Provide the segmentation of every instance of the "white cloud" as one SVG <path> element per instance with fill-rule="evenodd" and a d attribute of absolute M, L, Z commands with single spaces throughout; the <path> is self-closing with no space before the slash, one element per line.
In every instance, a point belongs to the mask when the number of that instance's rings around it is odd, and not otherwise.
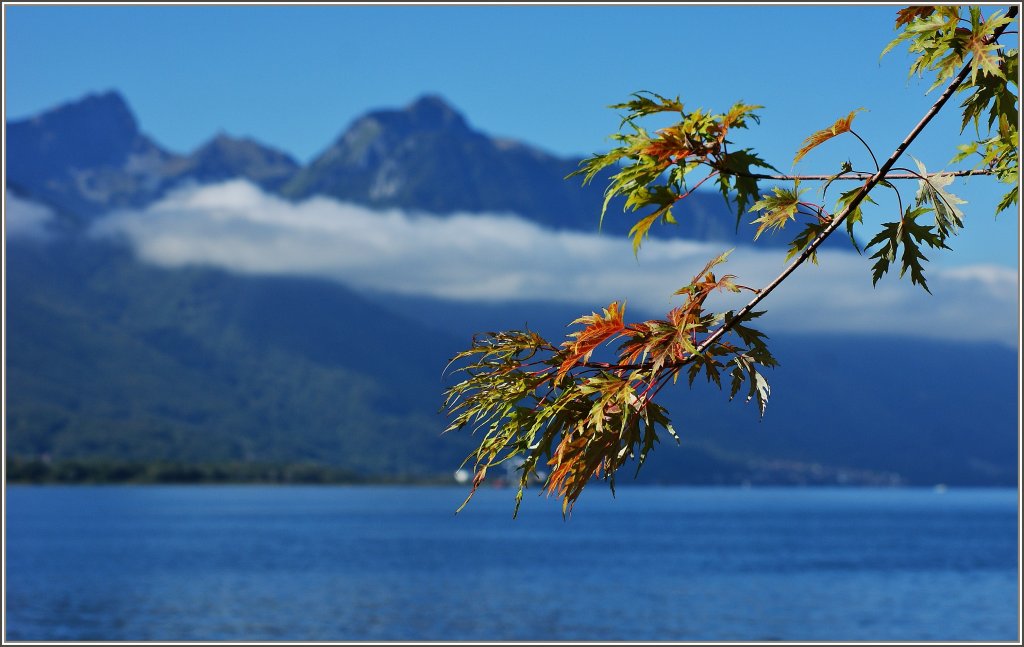
<path fill-rule="evenodd" d="M 243 273 L 309 275 L 334 279 L 359 289 L 473 301 L 539 300 L 576 303 L 588 311 L 624 298 L 635 316 L 659 315 L 674 304 L 669 297 L 711 258 L 724 251 L 724 244 L 649 239 L 636 259 L 625 238 L 570 232 L 555 232 L 511 215 L 467 214 L 442 217 L 391 210 L 377 211 L 320 197 L 294 204 L 264 193 L 245 181 L 183 189 L 141 211 L 114 213 L 97 223 L 95 234 L 126 236 L 142 259 L 165 267 L 205 264 Z M 1014 267 L 982 266 L 926 270 L 932 295 L 891 274 L 872 287 L 869 259 L 851 253 L 828 251 L 820 254 L 820 266 L 805 265 L 765 300 L 766 320 L 774 330 L 890 333 L 951 339 L 996 341 L 1017 345 L 1018 273 Z M 720 270 L 737 275 L 740 283 L 754 287 L 764 285 L 783 269 L 781 251 L 739 248 Z M 741 306 L 744 300 L 720 301 L 722 309 Z"/>
<path fill-rule="evenodd" d="M 47 228 L 54 216 L 52 210 L 45 206 L 35 202 L 21 198 L 6 191 L 4 209 L 4 229 L 6 237 L 17 238 L 45 238 L 48 234 Z"/>

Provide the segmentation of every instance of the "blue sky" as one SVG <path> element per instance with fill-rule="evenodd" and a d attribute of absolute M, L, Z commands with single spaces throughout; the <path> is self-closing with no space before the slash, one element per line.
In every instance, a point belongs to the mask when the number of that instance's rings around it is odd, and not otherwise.
<path fill-rule="evenodd" d="M 642 89 L 680 96 L 687 106 L 723 110 L 737 100 L 764 105 L 762 124 L 737 143 L 752 146 L 784 171 L 804 137 L 853 109 L 863 107 L 853 126 L 884 159 L 932 103 L 936 95 L 924 96 L 930 82 L 907 78 L 908 57 L 902 49 L 880 61 L 879 52 L 891 38 L 895 6 L 252 6 L 5 6 L 5 117 L 22 118 L 96 90 L 117 89 L 125 95 L 147 133 L 171 150 L 187 153 L 218 132 L 255 137 L 306 162 L 338 136 L 350 121 L 371 108 L 403 106 L 426 92 L 442 94 L 482 132 L 521 139 L 561 155 L 581 156 L 604 148 L 619 119 L 606 106 Z M 994 220 L 991 209 L 1004 187 L 986 179 L 975 179 L 957 192 L 968 200 L 969 227 L 953 245 L 957 252 L 935 255 L 936 266 L 989 263 L 1017 267 L 1019 230 L 1013 212 Z M 909 151 L 934 171 L 943 167 L 952 156 L 960 122 L 953 104 Z M 860 167 L 869 164 L 858 143 L 836 141 L 807 156 L 797 170 L 828 173 L 849 157 Z"/>

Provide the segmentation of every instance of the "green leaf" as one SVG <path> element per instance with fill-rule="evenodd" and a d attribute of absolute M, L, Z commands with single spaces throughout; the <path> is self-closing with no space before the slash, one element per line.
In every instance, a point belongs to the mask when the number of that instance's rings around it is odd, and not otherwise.
<path fill-rule="evenodd" d="M 758 195 L 758 189 L 757 180 L 750 176 L 755 174 L 754 167 L 772 170 L 778 172 L 776 168 L 757 155 L 749 148 L 728 153 L 721 160 L 718 167 L 719 175 L 716 179 L 723 197 L 727 204 L 734 201 L 737 211 L 736 227 L 737 231 L 743 215 L 748 212 L 748 206 L 754 202 Z M 732 191 L 736 193 L 735 197 L 731 197 Z"/>
<path fill-rule="evenodd" d="M 747 348 L 746 354 L 759 364 L 768 367 L 778 366 L 778 362 L 769 350 L 765 342 L 766 334 L 738 322 L 733 324 L 732 331 L 736 333 Z M 742 321 L 748 322 L 763 315 L 765 311 L 749 312 Z M 732 319 L 731 313 L 727 313 L 726 319 Z"/>
<path fill-rule="evenodd" d="M 752 224 L 760 223 L 754 237 L 755 241 L 766 229 L 782 229 L 788 221 L 794 219 L 798 209 L 801 195 L 807 191 L 799 189 L 799 181 L 796 181 L 792 190 L 781 187 L 773 187 L 773 195 L 764 194 L 760 200 L 753 204 L 749 211 L 762 211 L 761 216 L 754 220 Z"/>
<path fill-rule="evenodd" d="M 731 373 L 730 400 L 738 393 L 739 387 L 744 380 L 749 380 L 748 394 L 746 400 L 756 399 L 761 417 L 764 415 L 770 394 L 770 387 L 767 381 L 756 368 L 756 363 L 749 355 L 739 354 L 731 362 L 736 366 Z"/>
<path fill-rule="evenodd" d="M 1013 205 L 1018 204 L 1018 198 L 1019 190 L 1015 188 L 1004 194 L 996 208 L 996 213 L 999 213 L 1009 208 Z"/>
<path fill-rule="evenodd" d="M 1000 76 L 990 75 L 983 75 L 973 83 L 967 83 L 958 88 L 958 92 L 974 92 L 961 103 L 963 111 L 961 133 L 965 130 L 968 123 L 974 122 L 976 132 L 978 131 L 982 114 L 988 112 L 987 126 L 991 128 L 1004 116 L 1009 123 L 1018 123 L 1017 95 L 1009 88 L 1009 82 L 1016 84 L 1018 73 L 1018 51 L 1013 49 L 998 54 L 999 60 Z"/>
<path fill-rule="evenodd" d="M 866 203 L 877 204 L 869 195 L 865 195 L 857 207 L 849 211 L 845 221 L 846 229 L 852 245 L 861 254 L 861 250 L 854 234 L 854 228 L 856 224 L 862 222 L 863 214 L 860 206 Z M 857 187 L 841 194 L 837 201 L 836 213 L 840 214 L 845 211 L 861 191 L 863 187 Z"/>
<path fill-rule="evenodd" d="M 964 213 L 956 206 L 967 203 L 946 190 L 947 186 L 953 182 L 954 178 L 952 174 L 938 174 L 928 175 L 924 164 L 911 156 L 924 179 L 919 180 L 919 186 L 915 199 L 915 205 L 930 204 L 935 214 L 935 221 L 938 234 L 943 239 L 950 235 L 955 235 L 963 226 Z"/>
<path fill-rule="evenodd" d="M 807 223 L 802 231 L 791 242 L 785 260 L 788 261 L 805 250 L 827 227 L 828 223 L 815 220 Z M 810 256 L 810 260 L 816 265 L 818 264 L 816 249 Z"/>
<path fill-rule="evenodd" d="M 967 49 L 972 54 L 971 67 L 971 83 L 976 84 L 979 72 L 985 75 L 1003 79 L 1003 74 L 999 64 L 999 57 L 992 54 L 1003 47 L 997 43 L 992 43 L 991 39 L 997 28 L 1010 23 L 1012 19 L 1004 17 L 1000 12 L 996 11 L 982 22 L 979 7 L 970 7 L 971 25 L 971 34 L 967 42 Z"/>
<path fill-rule="evenodd" d="M 628 233 L 632 240 L 632 247 L 634 255 L 637 256 L 643 241 L 647 236 L 652 225 L 659 219 L 667 221 L 672 218 L 671 206 L 664 206 L 645 217 L 641 219 L 632 226 Z"/>
<path fill-rule="evenodd" d="M 912 283 L 919 285 L 929 293 L 921 262 L 927 260 L 919 248 L 923 242 L 933 248 L 948 248 L 944 243 L 942 238 L 932 227 L 918 223 L 916 219 L 932 210 L 924 207 L 908 207 L 904 215 L 899 222 L 885 223 L 882 230 L 868 243 L 867 248 L 882 245 L 871 257 L 877 260 L 873 267 L 873 286 L 888 270 L 891 263 L 895 261 L 902 247 L 900 277 L 904 276 L 909 270 Z"/>
<path fill-rule="evenodd" d="M 662 112 L 683 112 L 683 106 L 678 96 L 674 99 L 668 99 L 656 93 L 648 91 L 640 91 L 629 95 L 635 98 L 625 103 L 613 104 L 608 108 L 628 111 L 627 116 L 623 118 L 620 127 L 632 119 Z"/>

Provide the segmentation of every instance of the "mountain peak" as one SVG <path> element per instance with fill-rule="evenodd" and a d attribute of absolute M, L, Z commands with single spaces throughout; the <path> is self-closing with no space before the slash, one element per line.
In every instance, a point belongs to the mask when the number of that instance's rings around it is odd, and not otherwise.
<path fill-rule="evenodd" d="M 124 98 L 114 90 L 87 95 L 77 100 L 68 102 L 29 118 L 7 123 L 7 139 L 8 179 L 28 185 L 57 180 L 75 185 L 75 174 L 98 169 L 123 169 L 132 156 L 149 155 L 155 159 L 162 157 L 163 153 L 141 134 L 136 119 Z"/>
<path fill-rule="evenodd" d="M 408 106 L 405 111 L 420 127 L 444 129 L 454 126 L 463 129 L 468 127 L 463 116 L 459 113 L 439 95 L 424 95 Z"/>
<path fill-rule="evenodd" d="M 466 134 L 471 132 L 466 119 L 439 95 L 429 94 L 422 96 L 403 108 L 378 110 L 372 111 L 357 119 L 342 137 L 364 139 L 371 131 L 375 136 L 382 134 L 396 138 L 403 138 L 430 132 L 435 133 Z"/>
<path fill-rule="evenodd" d="M 132 139 L 139 134 L 138 122 L 122 95 L 113 89 L 104 92 L 88 94 L 80 99 L 62 104 L 29 120 L 32 124 L 55 127 L 72 127 L 81 126 L 93 129 L 101 129 L 107 139 L 114 138 L 117 142 Z"/>
<path fill-rule="evenodd" d="M 287 154 L 263 145 L 249 137 L 234 137 L 221 131 L 191 155 L 183 171 L 194 179 L 206 182 L 215 182 L 242 176 L 270 190 L 276 190 L 298 170 L 299 164 Z"/>

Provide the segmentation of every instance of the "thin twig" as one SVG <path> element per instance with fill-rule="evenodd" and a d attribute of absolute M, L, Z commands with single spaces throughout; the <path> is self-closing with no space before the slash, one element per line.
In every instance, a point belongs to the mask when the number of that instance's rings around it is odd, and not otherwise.
<path fill-rule="evenodd" d="M 845 175 L 781 175 L 734 173 L 730 174 L 742 177 L 756 179 L 786 181 L 800 180 L 813 181 L 825 181 L 829 180 L 840 181 L 868 181 L 876 175 L 862 172 Z M 990 169 L 974 169 L 967 170 L 943 172 L 940 174 L 958 177 L 991 175 L 995 173 Z M 918 175 L 910 174 L 895 173 L 884 176 L 880 180 L 895 180 L 920 179 Z"/>

